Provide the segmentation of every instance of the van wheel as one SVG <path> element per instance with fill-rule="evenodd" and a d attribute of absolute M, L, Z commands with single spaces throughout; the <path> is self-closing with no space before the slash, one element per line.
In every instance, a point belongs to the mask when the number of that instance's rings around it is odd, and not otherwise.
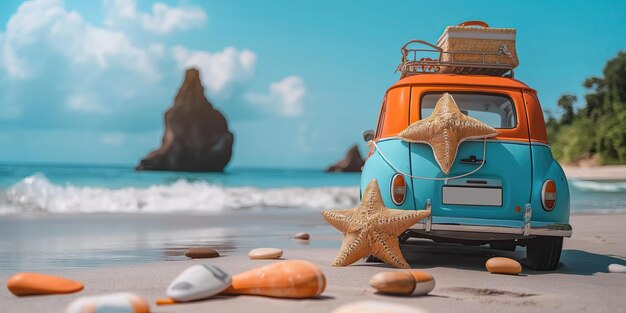
<path fill-rule="evenodd" d="M 528 242 L 526 247 L 527 259 L 527 266 L 533 270 L 544 271 L 552 271 L 556 269 L 559 263 L 562 250 L 563 238 L 561 237 L 545 236 L 540 236 L 533 239 Z"/>

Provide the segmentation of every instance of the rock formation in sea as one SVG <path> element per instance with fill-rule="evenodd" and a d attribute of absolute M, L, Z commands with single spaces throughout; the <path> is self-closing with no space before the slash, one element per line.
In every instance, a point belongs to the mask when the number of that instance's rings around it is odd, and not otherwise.
<path fill-rule="evenodd" d="M 344 158 L 340 161 L 333 165 L 332 165 L 326 169 L 326 172 L 361 172 L 363 166 L 365 162 L 362 158 L 358 149 L 358 145 L 353 145 L 348 151 Z"/>
<path fill-rule="evenodd" d="M 161 147 L 149 153 L 139 164 L 135 169 L 143 170 L 185 171 L 196 172 L 221 172 L 230 160 L 232 154 L 233 134 L 229 132 L 226 120 L 222 114 L 213 107 L 204 94 L 204 89 L 201 83 L 199 70 L 191 68 L 185 72 L 185 77 L 172 106 L 165 114 L 165 129 L 162 141 Z"/>

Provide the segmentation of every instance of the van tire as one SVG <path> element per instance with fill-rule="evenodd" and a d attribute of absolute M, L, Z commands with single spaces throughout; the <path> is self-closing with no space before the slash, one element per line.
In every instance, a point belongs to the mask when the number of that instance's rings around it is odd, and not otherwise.
<path fill-rule="evenodd" d="M 544 236 L 540 236 L 529 241 L 526 247 L 527 261 L 527 265 L 530 269 L 540 271 L 553 271 L 558 267 L 562 250 L 563 241 L 563 237 Z"/>

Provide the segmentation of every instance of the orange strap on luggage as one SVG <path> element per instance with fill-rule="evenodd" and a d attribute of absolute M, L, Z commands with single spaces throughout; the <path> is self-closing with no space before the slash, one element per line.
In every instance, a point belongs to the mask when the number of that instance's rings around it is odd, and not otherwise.
<path fill-rule="evenodd" d="M 480 21 L 467 21 L 461 23 L 457 25 L 460 26 L 480 26 L 486 28 L 490 27 L 489 26 L 486 22 Z"/>

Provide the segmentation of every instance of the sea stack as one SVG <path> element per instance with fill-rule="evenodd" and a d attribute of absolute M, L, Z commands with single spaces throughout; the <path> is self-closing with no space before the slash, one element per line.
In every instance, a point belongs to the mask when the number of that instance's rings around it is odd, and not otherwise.
<path fill-rule="evenodd" d="M 204 94 L 204 89 L 201 83 L 199 70 L 191 68 L 185 72 L 185 77 L 172 106 L 165 114 L 165 130 L 160 148 L 149 153 L 137 166 L 136 170 L 186 171 L 193 172 L 218 172 L 223 170 L 230 160 L 232 154 L 233 134 L 229 132 L 226 120 L 222 114 L 213 107 Z"/>
<path fill-rule="evenodd" d="M 342 160 L 326 169 L 326 172 L 361 172 L 363 166 L 365 162 L 361 156 L 357 145 L 353 145 L 348 151 L 346 155 Z"/>

